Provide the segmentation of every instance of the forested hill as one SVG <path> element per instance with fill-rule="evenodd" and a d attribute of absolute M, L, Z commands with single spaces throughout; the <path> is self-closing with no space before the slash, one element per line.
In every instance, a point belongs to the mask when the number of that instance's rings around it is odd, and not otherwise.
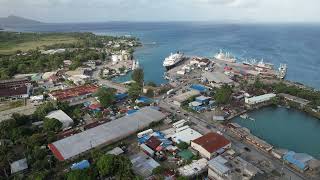
<path fill-rule="evenodd" d="M 1 28 L 8 27 L 13 27 L 27 25 L 32 25 L 41 24 L 42 22 L 29 19 L 27 19 L 25 18 L 12 15 L 11 15 L 7 17 L 0 17 L 0 28 L 3 27 Z"/>

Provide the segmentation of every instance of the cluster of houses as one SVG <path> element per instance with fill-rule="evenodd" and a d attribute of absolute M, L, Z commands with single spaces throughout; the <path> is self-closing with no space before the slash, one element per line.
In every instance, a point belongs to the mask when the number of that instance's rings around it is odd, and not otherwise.
<path fill-rule="evenodd" d="M 181 175 L 190 178 L 200 175 L 207 172 L 210 179 L 230 179 L 235 178 L 246 179 L 250 179 L 256 175 L 260 170 L 248 162 L 237 156 L 231 147 L 231 142 L 220 133 L 211 132 L 203 135 L 198 132 L 187 125 L 188 121 L 184 120 L 180 120 L 180 121 L 173 123 L 171 128 L 160 131 L 155 131 L 152 129 L 145 130 L 137 134 L 139 146 L 142 152 L 131 159 L 135 172 L 146 178 L 152 175 L 152 170 L 161 165 L 156 161 L 162 161 L 175 162 L 179 166 L 176 170 Z M 145 165 L 149 173 L 145 173 L 146 171 L 141 172 L 140 167 L 136 163 L 137 156 L 143 157 L 148 156 L 148 161 L 152 161 L 153 166 L 149 165 Z M 189 147 L 186 149 L 179 149 L 179 143 L 186 143 Z M 191 161 L 183 166 L 184 161 Z M 192 157 L 199 156 L 196 158 Z"/>

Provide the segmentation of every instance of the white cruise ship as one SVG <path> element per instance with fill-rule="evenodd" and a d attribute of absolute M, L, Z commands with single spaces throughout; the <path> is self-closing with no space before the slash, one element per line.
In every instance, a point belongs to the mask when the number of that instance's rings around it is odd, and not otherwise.
<path fill-rule="evenodd" d="M 221 49 L 220 52 L 215 55 L 214 58 L 218 60 L 224 61 L 232 63 L 235 63 L 236 61 L 235 57 L 231 56 L 232 55 L 228 52 L 224 53 L 223 52 Z"/>
<path fill-rule="evenodd" d="M 177 64 L 185 59 L 184 54 L 180 52 L 178 52 L 174 54 L 170 53 L 172 54 L 168 57 L 166 58 L 165 59 L 163 63 L 163 66 L 168 70 L 172 68 L 177 65 Z"/>

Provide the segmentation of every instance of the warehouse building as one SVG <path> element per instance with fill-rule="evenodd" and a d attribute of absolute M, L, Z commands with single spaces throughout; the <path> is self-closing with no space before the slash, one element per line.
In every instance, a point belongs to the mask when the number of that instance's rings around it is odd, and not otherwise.
<path fill-rule="evenodd" d="M 202 80 L 207 83 L 211 85 L 210 86 L 214 87 L 218 87 L 224 84 L 233 84 L 233 80 L 231 80 L 228 76 L 221 72 L 209 72 L 207 71 L 202 74 Z"/>
<path fill-rule="evenodd" d="M 173 103 L 178 106 L 181 106 L 183 102 L 187 101 L 189 98 L 200 95 L 200 92 L 196 90 L 193 90 L 186 92 L 179 95 L 173 97 L 174 102 Z"/>
<path fill-rule="evenodd" d="M 141 109 L 137 112 L 129 116 L 125 116 L 116 120 L 101 125 L 66 138 L 59 140 L 48 145 L 48 146 L 55 156 L 55 157 L 61 161 L 65 160 L 70 159 L 83 153 L 93 148 L 100 147 L 104 145 L 108 145 L 112 143 L 120 140 L 132 134 L 149 126 L 153 122 L 157 122 L 165 118 L 165 114 L 162 113 L 150 107 L 146 107 Z"/>
<path fill-rule="evenodd" d="M 22 78 L 18 79 L 2 80 L 0 82 L 0 100 L 14 100 L 19 99 L 28 98 L 30 94 L 30 92 L 32 88 L 31 82 L 26 78 Z"/>
<path fill-rule="evenodd" d="M 223 153 L 225 150 L 230 148 L 231 146 L 231 142 L 221 135 L 213 132 L 208 133 L 192 141 L 191 142 L 191 147 L 200 153 L 201 156 L 207 158 L 207 159 L 211 159 L 215 155 Z"/>
<path fill-rule="evenodd" d="M 59 90 L 49 93 L 50 98 L 57 101 L 62 101 L 71 103 L 85 99 L 93 95 L 98 89 L 98 87 L 94 85 L 81 85 L 83 86 L 78 86 L 76 87 L 63 90 Z"/>
<path fill-rule="evenodd" d="M 245 102 L 248 107 L 252 107 L 256 105 L 262 104 L 268 102 L 273 98 L 276 97 L 276 94 L 272 93 L 268 94 L 265 94 L 260 96 L 256 96 L 249 98 L 245 98 Z"/>
<path fill-rule="evenodd" d="M 57 111 L 53 111 L 49 113 L 46 117 L 47 118 L 51 119 L 55 119 L 62 123 L 62 129 L 67 128 L 72 126 L 74 122 L 73 121 L 66 113 L 61 110 L 55 110 Z"/>

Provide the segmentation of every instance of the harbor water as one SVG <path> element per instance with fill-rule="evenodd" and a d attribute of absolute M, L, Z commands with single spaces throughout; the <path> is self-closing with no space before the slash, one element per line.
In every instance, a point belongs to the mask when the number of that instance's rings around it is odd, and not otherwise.
<path fill-rule="evenodd" d="M 298 111 L 294 109 L 289 109 L 282 107 L 267 107 L 265 108 L 248 113 L 250 118 L 253 118 L 254 120 L 247 119 L 243 119 L 240 117 L 235 118 L 233 121 L 239 124 L 244 127 L 250 129 L 251 133 L 264 140 L 271 144 L 277 148 L 288 149 L 297 152 L 303 152 L 309 154 L 315 158 L 320 159 L 320 145 L 319 141 L 320 137 L 320 120 L 312 117 L 305 113 Z"/>
<path fill-rule="evenodd" d="M 189 22 L 159 22 L 155 23 L 131 22 L 109 22 L 107 23 L 92 23 L 70 24 L 43 24 L 36 26 L 13 29 L 17 31 L 36 32 L 93 32 L 97 34 L 120 35 L 131 35 L 140 38 L 144 46 L 136 51 L 135 55 L 144 69 L 146 81 L 153 81 L 159 84 L 166 82 L 163 78 L 164 69 L 162 65 L 163 60 L 172 52 L 181 51 L 188 55 L 194 55 L 212 57 L 221 49 L 228 51 L 238 58 L 257 58 L 259 61 L 262 57 L 265 62 L 269 62 L 274 63 L 277 68 L 281 62 L 288 64 L 288 73 L 286 79 L 295 81 L 320 89 L 320 73 L 319 69 L 320 65 L 320 25 L 308 24 L 223 24 L 211 23 Z M 123 81 L 128 80 L 130 75 L 126 77 L 122 77 L 116 80 Z"/>

